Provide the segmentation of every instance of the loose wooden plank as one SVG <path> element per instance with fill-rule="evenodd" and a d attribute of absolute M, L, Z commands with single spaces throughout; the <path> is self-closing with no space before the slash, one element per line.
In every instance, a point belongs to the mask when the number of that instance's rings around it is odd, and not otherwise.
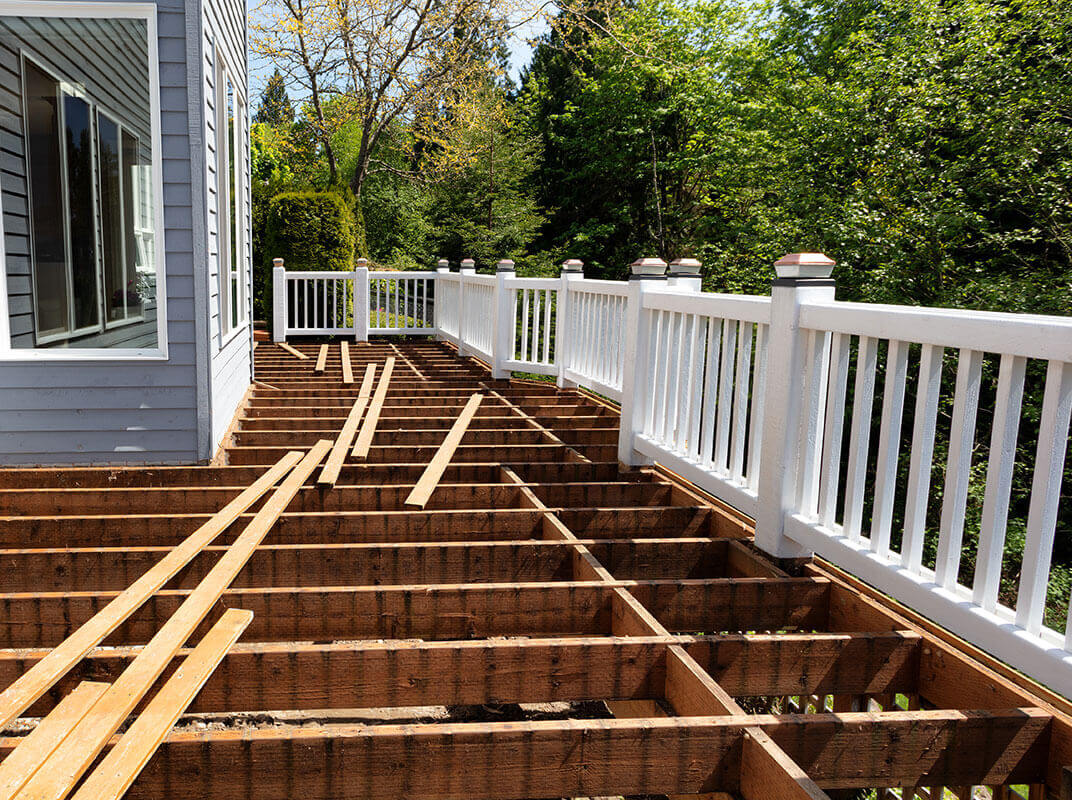
<path fill-rule="evenodd" d="M 18 748 L 0 763 L 0 797 L 10 798 L 28 781 L 75 726 L 89 711 L 109 687 L 109 683 L 85 681 L 76 686 L 26 737 Z"/>
<path fill-rule="evenodd" d="M 317 480 L 318 485 L 322 487 L 333 487 L 337 480 L 349 449 L 369 400 L 367 396 L 359 396 L 351 409 L 340 433 L 334 443 L 331 451 Z"/>
<path fill-rule="evenodd" d="M 56 800 L 65 797 L 165 668 L 176 653 L 217 602 L 287 505 L 329 450 L 331 442 L 321 439 L 291 472 L 230 548 L 193 592 L 189 595 L 83 720 L 76 727 L 17 796 L 21 800 Z"/>
<path fill-rule="evenodd" d="M 291 451 L 139 578 L 0 694 L 0 731 L 25 710 L 90 650 L 116 629 L 150 597 L 173 577 L 285 475 L 301 460 L 301 452 Z"/>
<path fill-rule="evenodd" d="M 285 342 L 279 342 L 277 345 L 292 355 L 302 360 L 308 360 L 308 356 L 294 348 Z"/>
<path fill-rule="evenodd" d="M 388 357 L 385 362 L 380 379 L 356 441 L 352 450 L 352 456 L 356 458 L 367 458 L 387 393 L 395 361 L 395 357 Z"/>
<path fill-rule="evenodd" d="M 349 343 L 343 340 L 340 345 L 343 379 L 343 384 L 352 384 L 354 381 L 352 365 L 350 358 Z"/>
<path fill-rule="evenodd" d="M 323 373 L 325 370 L 329 347 L 326 343 L 321 345 L 318 353 L 318 357 L 314 369 L 314 373 Z"/>
<path fill-rule="evenodd" d="M 142 770 L 179 717 L 201 689 L 253 618 L 252 612 L 231 608 L 219 620 L 169 679 L 74 795 L 74 800 L 119 800 Z"/>
<path fill-rule="evenodd" d="M 449 431 L 423 474 L 405 501 L 405 505 L 423 509 L 430 498 L 477 411 L 483 398 L 482 394 L 473 394 Z"/>
<path fill-rule="evenodd" d="M 785 753 L 761 728 L 751 728 L 745 734 L 740 765 L 739 792 L 745 800 L 768 800 L 773 797 L 779 800 L 830 800 L 829 796 L 794 763 Z"/>

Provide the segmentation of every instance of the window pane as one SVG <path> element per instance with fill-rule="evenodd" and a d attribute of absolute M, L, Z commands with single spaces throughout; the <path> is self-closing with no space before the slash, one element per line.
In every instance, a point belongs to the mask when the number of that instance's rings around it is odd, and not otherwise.
<path fill-rule="evenodd" d="M 136 193 L 135 185 L 139 167 L 139 144 L 137 139 L 125 130 L 122 130 L 122 184 L 123 206 L 122 213 L 123 229 L 125 280 L 125 299 L 128 318 L 142 315 L 143 294 L 147 286 L 138 273 L 138 251 L 136 219 L 136 208 L 139 202 Z"/>
<path fill-rule="evenodd" d="M 100 314 L 97 286 L 96 232 L 95 228 L 92 144 L 92 128 L 88 103 L 80 98 L 64 96 L 64 114 L 66 127 L 68 201 L 74 316 L 74 326 L 78 329 L 99 324 Z"/>
<path fill-rule="evenodd" d="M 30 194 L 36 328 L 40 337 L 68 331 L 69 326 L 66 257 L 63 230 L 62 170 L 59 129 L 58 83 L 31 62 L 25 61 L 25 92 L 27 164 Z"/>
<path fill-rule="evenodd" d="M 17 97 L 25 120 L 0 119 L 0 133 L 26 149 L 25 176 L 30 214 L 25 230 L 8 230 L 7 274 L 32 274 L 33 280 L 9 281 L 11 345 L 15 347 L 154 349 L 159 346 L 157 311 L 157 270 L 164 267 L 156 252 L 157 154 L 153 147 L 153 106 L 148 22 L 145 18 L 0 16 L 0 59 L 21 66 L 23 74 Z M 17 190 L 22 182 L 13 177 L 4 187 L 5 213 L 26 215 Z"/>
<path fill-rule="evenodd" d="M 98 170 L 100 178 L 100 210 L 102 234 L 102 253 L 105 307 L 108 321 L 123 320 L 126 315 L 126 287 L 123 252 L 123 221 L 122 217 L 120 131 L 117 123 L 102 115 L 98 115 L 99 142 Z"/>

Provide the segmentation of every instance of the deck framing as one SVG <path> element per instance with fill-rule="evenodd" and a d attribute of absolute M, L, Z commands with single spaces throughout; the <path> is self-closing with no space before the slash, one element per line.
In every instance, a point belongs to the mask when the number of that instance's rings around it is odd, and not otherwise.
<path fill-rule="evenodd" d="M 750 543 L 752 522 L 660 467 L 623 471 L 616 462 L 617 418 L 614 407 L 584 393 L 537 382 L 492 380 L 486 366 L 441 343 L 376 341 L 355 348 L 328 341 L 256 349 L 256 381 L 228 441 L 223 465 L 196 468 L 0 470 L 0 604 L 0 686 L 9 686 L 289 452 L 335 443 L 329 471 L 319 482 L 312 467 L 242 567 L 198 625 L 192 645 L 231 607 L 253 611 L 253 620 L 190 704 L 187 714 L 230 718 L 229 725 L 198 732 L 179 723 L 131 786 L 129 798 L 524 798 L 652 795 L 839 800 L 848 789 L 907 787 L 905 796 L 936 797 L 932 787 L 1031 785 L 1032 800 L 1060 790 L 1064 765 L 1072 764 L 1072 728 L 1067 706 L 820 562 L 773 564 Z M 85 682 L 114 681 L 191 594 L 267 501 L 255 500 L 105 638 L 24 712 L 44 717 Z M 379 386 L 353 386 L 354 373 L 368 374 L 376 364 Z M 160 673 L 168 679 L 191 651 L 187 646 Z M 0 756 L 12 751 L 20 736 L 0 737 Z M 405 505 L 417 486 L 424 509 Z M 475 392 L 483 400 L 456 422 Z"/>

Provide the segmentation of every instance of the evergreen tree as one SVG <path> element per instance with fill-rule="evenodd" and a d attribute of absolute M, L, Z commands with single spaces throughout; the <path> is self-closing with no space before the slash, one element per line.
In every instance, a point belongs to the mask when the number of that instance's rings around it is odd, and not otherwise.
<path fill-rule="evenodd" d="M 289 125 L 294 121 L 294 111 L 289 98 L 283 76 L 278 68 L 270 78 L 260 98 L 260 102 L 253 121 L 257 123 L 264 123 L 278 127 Z"/>

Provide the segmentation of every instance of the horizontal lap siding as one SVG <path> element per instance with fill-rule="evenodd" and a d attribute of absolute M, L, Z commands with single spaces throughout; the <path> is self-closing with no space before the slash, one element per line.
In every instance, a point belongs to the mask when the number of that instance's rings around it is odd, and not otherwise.
<path fill-rule="evenodd" d="M 164 229 L 169 355 L 168 361 L 36 362 L 0 362 L 0 463 L 21 464 L 101 463 L 188 463 L 197 460 L 197 407 L 193 287 L 194 273 L 186 52 L 186 21 L 183 0 L 158 0 L 164 185 Z M 9 289 L 23 287 L 29 264 L 25 233 L 25 168 L 8 135 L 0 138 L 0 185 L 2 189 Z M 18 121 L 20 116 L 10 104 L 19 100 L 0 89 L 0 127 Z M 11 57 L 0 53 L 0 76 Z M 13 335 L 18 335 L 17 318 L 12 316 Z"/>
<path fill-rule="evenodd" d="M 241 0 L 206 0 L 204 7 L 205 23 L 203 63 L 204 67 L 206 169 L 208 244 L 209 303 L 214 341 L 211 349 L 212 443 L 217 448 L 228 429 L 249 385 L 251 377 L 250 346 L 250 326 L 221 336 L 220 303 L 220 246 L 219 225 L 222 218 L 217 185 L 220 155 L 217 151 L 217 125 L 224 124 L 225 109 L 216 110 L 216 67 L 217 50 L 221 52 L 239 97 L 244 101 L 247 119 L 249 115 L 246 75 L 245 7 Z M 246 227 L 246 243 L 250 240 L 249 199 L 248 192 L 244 202 L 245 218 L 239 222 Z M 239 157 L 248 174 L 249 144 L 246 135 Z M 248 298 L 252 287 L 247 245 L 245 276 Z"/>

